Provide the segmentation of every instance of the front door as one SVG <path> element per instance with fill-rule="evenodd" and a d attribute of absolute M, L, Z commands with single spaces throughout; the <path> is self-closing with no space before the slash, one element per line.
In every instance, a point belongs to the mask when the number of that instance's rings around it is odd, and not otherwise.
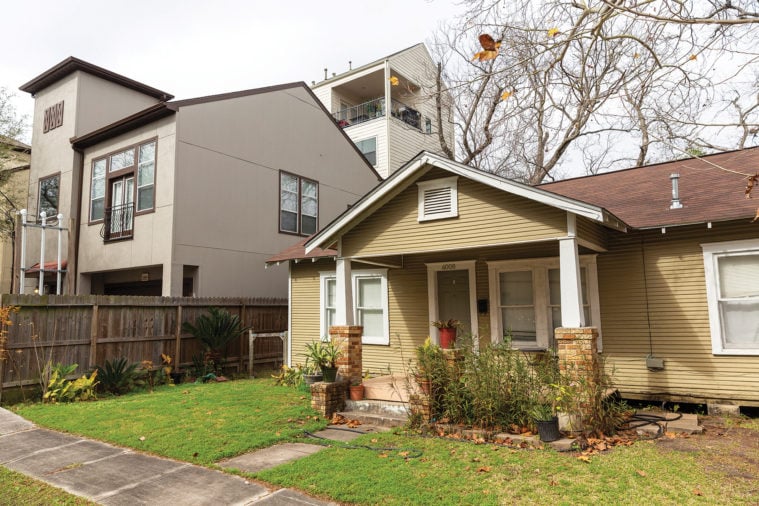
<path fill-rule="evenodd" d="M 462 328 L 460 328 L 458 334 L 467 333 L 474 333 L 472 328 L 470 304 L 469 270 L 441 270 L 437 272 L 437 288 L 438 320 L 445 320 L 454 319 L 462 322 Z"/>
<path fill-rule="evenodd" d="M 118 178 L 112 182 L 111 195 L 111 210 L 110 237 L 118 237 L 131 235 L 133 222 L 134 182 L 134 177 Z"/>

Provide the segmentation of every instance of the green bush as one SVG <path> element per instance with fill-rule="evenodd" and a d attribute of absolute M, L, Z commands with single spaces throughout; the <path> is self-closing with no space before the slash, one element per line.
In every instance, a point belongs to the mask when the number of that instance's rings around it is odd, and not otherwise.
<path fill-rule="evenodd" d="M 103 366 L 97 366 L 96 369 L 99 380 L 99 386 L 101 390 L 117 395 L 127 394 L 137 386 L 143 386 L 145 383 L 142 377 L 143 375 L 138 368 L 139 364 L 137 363 L 128 364 L 126 357 L 111 361 L 106 360 Z"/>
<path fill-rule="evenodd" d="M 74 373 L 79 364 L 74 364 L 66 366 L 59 363 L 51 367 L 50 372 L 50 378 L 48 382 L 47 388 L 43 396 L 43 402 L 66 402 L 90 400 L 96 398 L 95 391 L 97 371 L 93 371 L 89 377 L 85 375 L 73 381 L 67 379 L 66 377 Z"/>

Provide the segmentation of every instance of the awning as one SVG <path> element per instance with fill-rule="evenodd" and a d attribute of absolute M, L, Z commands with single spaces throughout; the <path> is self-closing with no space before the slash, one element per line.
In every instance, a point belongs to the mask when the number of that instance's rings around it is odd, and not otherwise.
<path fill-rule="evenodd" d="M 53 261 L 49 262 L 44 262 L 43 268 L 45 272 L 57 272 L 58 268 L 58 264 L 57 261 Z M 27 273 L 35 273 L 40 271 L 40 266 L 39 262 L 24 270 Z M 64 272 L 67 267 L 67 260 L 61 260 L 61 268 Z"/>

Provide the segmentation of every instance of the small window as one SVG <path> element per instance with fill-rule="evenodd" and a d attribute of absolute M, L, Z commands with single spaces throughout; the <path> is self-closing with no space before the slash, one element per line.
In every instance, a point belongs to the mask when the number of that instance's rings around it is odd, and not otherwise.
<path fill-rule="evenodd" d="M 425 121 L 425 133 L 428 134 L 432 134 L 432 122 L 430 118 L 426 118 Z"/>
<path fill-rule="evenodd" d="M 389 328 L 387 282 L 387 269 L 373 269 L 373 270 L 352 271 L 352 281 L 354 316 L 355 324 L 363 326 L 362 344 L 389 345 Z M 336 313 L 336 278 L 334 272 L 324 272 L 320 274 L 321 282 L 320 296 L 321 306 L 320 328 L 322 336 L 328 335 L 329 327 L 334 325 Z"/>
<path fill-rule="evenodd" d="M 60 174 L 55 175 L 40 179 L 39 182 L 38 208 L 40 213 L 44 211 L 48 218 L 58 215 L 60 181 Z"/>
<path fill-rule="evenodd" d="M 455 217 L 458 217 L 457 192 L 457 176 L 445 178 L 422 182 L 417 183 L 418 189 L 418 221 L 425 221 Z"/>
<path fill-rule="evenodd" d="M 759 240 L 747 240 L 703 245 L 707 297 L 713 354 L 759 355 Z"/>
<path fill-rule="evenodd" d="M 377 141 L 375 136 L 371 138 L 362 140 L 356 142 L 356 146 L 370 163 L 372 166 L 376 166 L 377 162 Z"/>
<path fill-rule="evenodd" d="M 283 232 L 304 235 L 313 235 L 318 229 L 318 182 L 280 171 L 280 194 L 279 231 Z"/>

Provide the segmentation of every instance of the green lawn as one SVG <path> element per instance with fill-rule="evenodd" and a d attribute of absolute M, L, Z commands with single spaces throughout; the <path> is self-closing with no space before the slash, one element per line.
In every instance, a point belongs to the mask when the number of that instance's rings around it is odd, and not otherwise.
<path fill-rule="evenodd" d="M 256 479 L 338 501 L 359 504 L 598 504 L 759 504 L 754 446 L 759 439 L 759 425 L 754 421 L 726 422 L 728 430 L 710 431 L 711 436 L 696 436 L 664 442 L 640 441 L 629 447 L 620 446 L 584 461 L 571 454 L 560 454 L 551 450 L 517 449 L 505 446 L 418 437 L 412 434 L 372 434 L 360 437 L 354 444 L 399 448 L 395 451 L 372 451 L 365 449 L 328 448 L 306 458 L 253 475 Z M 203 385 L 182 385 L 93 402 L 55 405 L 29 405 L 16 407 L 16 412 L 38 424 L 193 463 L 209 465 L 220 459 L 302 436 L 304 430 L 315 431 L 326 425 L 309 407 L 309 395 L 301 390 L 275 386 L 270 378 Z M 62 491 L 55 498 L 65 501 L 69 497 Z M 0 476 L 0 489 L 5 489 L 5 477 Z"/>
<path fill-rule="evenodd" d="M 585 462 L 569 454 L 561 454 L 551 450 L 512 449 L 505 446 L 385 434 L 363 436 L 353 443 L 384 447 L 412 447 L 423 452 L 422 458 L 404 458 L 404 451 L 380 452 L 331 448 L 303 459 L 252 475 L 257 479 L 287 487 L 297 487 L 311 494 L 349 503 L 393 505 L 422 504 L 456 505 L 541 504 L 755 504 L 759 498 L 755 483 L 748 481 L 726 483 L 718 473 L 704 471 L 698 454 L 663 454 L 652 441 L 641 441 L 629 447 L 617 447 Z"/>
<path fill-rule="evenodd" d="M 0 501 L 1 505 L 48 506 L 82 506 L 97 504 L 70 494 L 62 490 L 0 466 Z"/>
<path fill-rule="evenodd" d="M 325 420 L 315 417 L 316 413 L 310 407 L 309 394 L 303 391 L 275 385 L 272 379 L 256 379 L 204 384 L 183 384 L 173 387 L 163 387 L 152 393 L 143 392 L 91 402 L 64 404 L 40 404 L 19 406 L 14 409 L 18 414 L 42 426 L 73 433 L 193 463 L 210 464 L 224 458 L 301 436 L 304 430 L 315 431 L 327 426 Z"/>

